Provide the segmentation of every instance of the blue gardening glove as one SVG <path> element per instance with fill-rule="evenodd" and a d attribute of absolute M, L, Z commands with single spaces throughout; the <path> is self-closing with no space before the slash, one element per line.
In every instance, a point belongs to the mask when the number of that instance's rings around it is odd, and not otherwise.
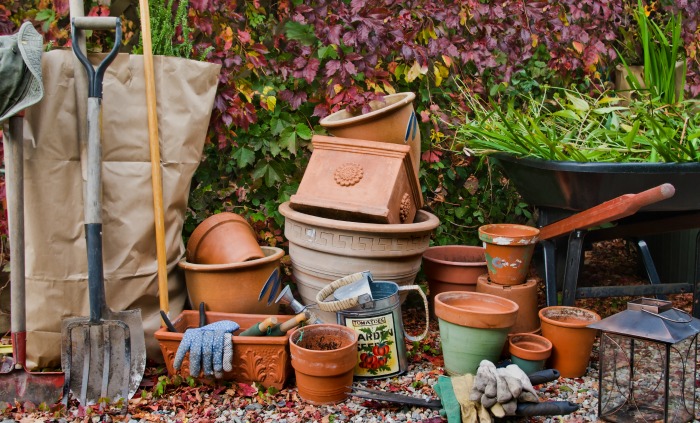
<path fill-rule="evenodd" d="M 202 368 L 205 376 L 214 376 L 222 379 L 224 370 L 231 371 L 232 340 L 230 335 L 240 327 L 235 321 L 223 320 L 198 328 L 187 329 L 179 346 L 174 361 L 174 369 L 179 370 L 186 355 L 189 351 L 189 372 L 191 376 L 198 377 Z M 224 361 L 224 355 L 228 352 L 228 359 Z M 223 364 L 227 361 L 225 369 Z"/>

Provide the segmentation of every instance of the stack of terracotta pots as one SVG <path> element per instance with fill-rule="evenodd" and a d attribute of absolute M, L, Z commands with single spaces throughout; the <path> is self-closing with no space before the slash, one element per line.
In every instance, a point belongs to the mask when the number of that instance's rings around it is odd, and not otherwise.
<path fill-rule="evenodd" d="M 519 334 L 523 333 L 536 334 L 540 332 L 540 320 L 538 315 L 537 292 L 537 280 L 533 278 L 527 278 L 530 262 L 535 244 L 538 240 L 539 230 L 529 226 L 510 224 L 493 224 L 481 226 L 479 230 L 480 240 L 484 242 L 488 273 L 480 276 L 477 281 L 476 292 L 489 294 L 508 299 L 518 304 L 519 308 L 517 321 L 510 330 L 510 334 Z M 508 352 L 507 344 L 504 353 Z"/>
<path fill-rule="evenodd" d="M 199 224 L 187 242 L 186 257 L 181 260 L 178 265 L 185 273 L 187 291 L 191 303 L 194 308 L 204 301 L 207 311 L 231 313 L 274 314 L 278 312 L 278 304 L 268 305 L 264 302 L 259 302 L 257 296 L 267 279 L 279 265 L 284 253 L 282 249 L 274 247 L 260 247 L 252 227 L 241 215 L 225 212 L 211 216 Z"/>
<path fill-rule="evenodd" d="M 330 115 L 319 122 L 332 136 L 313 136 L 313 152 L 297 192 L 288 203 L 281 204 L 279 211 L 285 218 L 285 236 L 288 241 L 293 275 L 303 303 L 314 303 L 318 292 L 333 281 L 354 273 L 369 270 L 376 280 L 391 281 L 401 285 L 412 284 L 420 267 L 422 254 L 429 245 L 431 233 L 440 223 L 435 216 L 420 209 L 423 203 L 418 174 L 420 155 L 420 135 L 416 114 L 412 105 L 415 96 L 412 92 L 384 96 L 381 101 L 371 102 L 369 112 L 355 116 L 344 110 Z M 319 312 L 318 317 L 329 323 L 337 322 L 334 313 Z"/>

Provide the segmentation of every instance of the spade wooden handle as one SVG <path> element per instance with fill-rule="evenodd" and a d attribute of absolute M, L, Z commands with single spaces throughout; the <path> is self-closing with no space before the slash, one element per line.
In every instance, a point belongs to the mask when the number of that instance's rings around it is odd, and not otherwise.
<path fill-rule="evenodd" d="M 572 231 L 578 229 L 583 229 L 629 216 L 637 212 L 640 208 L 672 197 L 675 193 L 675 189 L 672 184 L 666 183 L 636 194 L 627 194 L 623 195 L 561 220 L 540 228 L 540 239 L 547 239 L 570 233 Z"/>

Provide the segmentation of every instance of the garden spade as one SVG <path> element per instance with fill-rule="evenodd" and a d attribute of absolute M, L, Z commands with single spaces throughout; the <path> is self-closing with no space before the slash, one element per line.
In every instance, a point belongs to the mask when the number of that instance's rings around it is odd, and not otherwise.
<path fill-rule="evenodd" d="M 87 158 L 87 184 L 85 206 L 85 227 L 87 250 L 90 316 L 66 319 L 62 328 L 62 365 L 65 372 L 64 401 L 67 402 L 69 389 L 83 405 L 106 401 L 114 402 L 122 399 L 125 405 L 137 390 L 144 372 L 146 359 L 144 331 L 140 310 L 113 311 L 106 305 L 102 250 L 101 185 L 101 121 L 102 81 L 107 68 L 117 55 L 121 42 L 121 23 L 119 18 L 109 17 L 74 17 L 71 22 L 74 53 L 86 70 L 88 77 L 88 98 L 87 117 L 88 135 Z M 79 30 L 115 30 L 115 43 L 110 52 L 95 68 L 79 48 L 77 40 Z"/>
<path fill-rule="evenodd" d="M 15 401 L 24 402 L 28 401 L 37 405 L 44 403 L 50 405 L 60 401 L 65 375 L 61 372 L 30 372 L 25 368 L 26 352 L 26 333 L 24 232 L 23 159 L 22 132 L 23 118 L 15 115 L 9 119 L 9 136 L 3 137 L 3 141 L 6 169 L 8 214 L 9 226 L 11 281 L 11 336 L 14 361 L 6 372 L 0 373 L 0 401 L 13 404 Z"/>

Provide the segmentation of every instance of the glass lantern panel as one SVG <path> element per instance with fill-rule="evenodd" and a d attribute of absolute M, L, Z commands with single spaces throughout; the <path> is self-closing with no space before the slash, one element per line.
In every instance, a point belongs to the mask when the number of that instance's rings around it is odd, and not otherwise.
<path fill-rule="evenodd" d="M 695 393 L 697 336 L 691 337 L 672 345 L 667 349 L 667 344 L 604 332 L 601 334 L 600 353 L 600 417 L 605 420 L 619 422 L 682 422 L 693 421 L 695 412 Z M 666 379 L 667 375 L 669 384 L 666 393 Z"/>

